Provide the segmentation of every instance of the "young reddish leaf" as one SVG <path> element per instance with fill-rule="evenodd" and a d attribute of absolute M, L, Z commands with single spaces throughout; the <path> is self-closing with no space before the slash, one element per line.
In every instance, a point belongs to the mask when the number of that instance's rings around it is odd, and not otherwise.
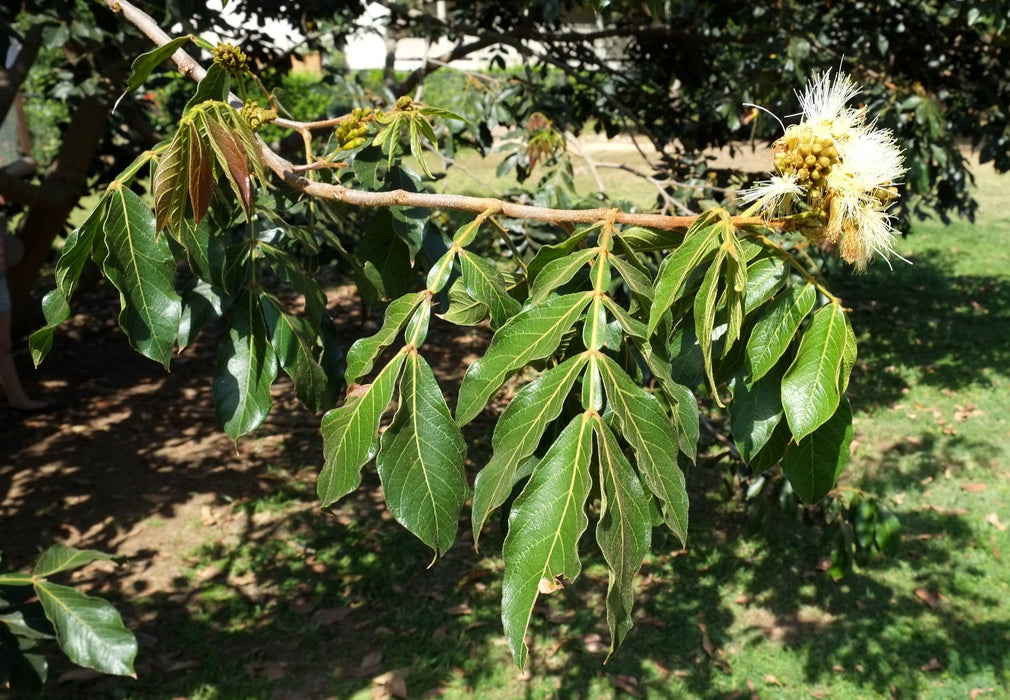
<path fill-rule="evenodd" d="M 251 190 L 248 165 L 245 151 L 240 142 L 228 129 L 209 115 L 204 115 L 203 121 L 206 126 L 211 146 L 219 162 L 226 171 L 229 181 L 247 213 L 250 207 L 251 199 Z"/>
<path fill-rule="evenodd" d="M 189 193 L 195 226 L 199 224 L 209 209 L 211 200 L 213 184 L 213 162 L 202 140 L 198 129 L 191 125 L 189 165 Z"/>
<path fill-rule="evenodd" d="M 188 163 L 190 155 L 190 129 L 184 126 L 177 131 L 168 149 L 162 156 L 155 171 L 152 185 L 157 232 L 163 231 L 167 227 L 176 232 L 185 213 L 186 195 L 186 182 L 188 175 Z"/>

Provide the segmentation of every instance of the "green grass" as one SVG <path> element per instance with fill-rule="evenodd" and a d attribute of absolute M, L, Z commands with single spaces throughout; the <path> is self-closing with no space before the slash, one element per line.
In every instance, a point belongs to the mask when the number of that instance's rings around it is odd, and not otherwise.
<path fill-rule="evenodd" d="M 444 698 L 606 698 L 623 696 L 621 684 L 649 698 L 723 698 L 753 690 L 762 698 L 929 698 L 1006 697 L 1010 692 L 1010 541 L 1010 512 L 1010 348 L 1010 218 L 1003 201 L 1010 178 L 981 171 L 981 212 L 975 224 L 924 222 L 898 248 L 914 265 L 875 263 L 865 276 L 839 276 L 830 282 L 851 308 L 861 350 L 850 392 L 855 412 L 856 445 L 841 487 L 871 492 L 898 513 L 905 534 L 900 551 L 833 582 L 821 564 L 830 551 L 811 529 L 784 517 L 758 529 L 737 504 L 720 497 L 717 474 L 695 473 L 691 541 L 687 552 L 665 531 L 656 530 L 653 553 L 643 567 L 634 628 L 619 653 L 604 666 L 605 651 L 596 647 L 607 626 L 600 612 L 607 585 L 598 552 L 586 549 L 586 570 L 577 583 L 540 602 L 531 629 L 531 669 L 522 679 L 511 663 L 499 621 L 501 522 L 493 524 L 477 555 L 466 537 L 431 569 L 429 551 L 377 511 L 374 476 L 332 516 L 296 507 L 315 498 L 313 485 L 275 471 L 276 494 L 233 506 L 248 516 L 289 514 L 265 527 L 249 527 L 237 545 L 209 543 L 194 554 L 194 572 L 213 565 L 222 573 L 201 585 L 180 584 L 188 600 L 162 594 L 135 601 L 127 619 L 153 619 L 161 649 L 196 664 L 174 673 L 167 664 L 142 672 L 140 681 L 104 680 L 109 696 L 131 698 L 372 697 L 372 678 L 389 670 L 404 676 L 411 698 L 434 692 Z M 331 622 L 319 619 L 324 611 L 340 611 Z"/>

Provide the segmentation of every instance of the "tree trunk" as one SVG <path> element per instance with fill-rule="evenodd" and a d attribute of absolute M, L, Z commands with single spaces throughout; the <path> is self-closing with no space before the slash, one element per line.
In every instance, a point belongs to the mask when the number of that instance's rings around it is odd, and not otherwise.
<path fill-rule="evenodd" d="M 104 135 L 111 107 L 104 95 L 86 98 L 75 112 L 65 131 L 58 155 L 47 171 L 41 186 L 50 193 L 28 208 L 19 228 L 19 233 L 26 246 L 22 262 L 6 271 L 14 308 L 21 307 L 27 300 L 56 237 L 62 233 L 68 218 L 87 188 L 87 173 Z"/>

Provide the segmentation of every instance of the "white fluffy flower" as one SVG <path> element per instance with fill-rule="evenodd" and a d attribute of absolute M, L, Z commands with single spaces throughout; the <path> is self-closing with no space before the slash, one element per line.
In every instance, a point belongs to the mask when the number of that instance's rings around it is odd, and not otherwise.
<path fill-rule="evenodd" d="M 802 112 L 801 123 L 788 127 L 774 146 L 775 174 L 770 179 L 740 193 L 741 200 L 770 216 L 789 215 L 799 206 L 820 215 L 822 224 L 814 231 L 807 227 L 805 233 L 838 245 L 844 259 L 862 270 L 875 253 L 887 258 L 893 252 L 894 235 L 887 210 L 897 197 L 896 183 L 904 173 L 902 154 L 890 132 L 866 122 L 865 111 L 851 108 L 846 104 L 860 92 L 848 76 L 825 73 L 815 77 L 799 96 Z"/>

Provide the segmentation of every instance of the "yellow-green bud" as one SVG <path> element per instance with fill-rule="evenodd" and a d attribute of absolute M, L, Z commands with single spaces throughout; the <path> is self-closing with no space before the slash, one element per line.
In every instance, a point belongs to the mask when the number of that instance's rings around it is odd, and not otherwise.
<path fill-rule="evenodd" d="M 232 75 L 238 75 L 248 73 L 249 71 L 248 57 L 241 49 L 230 43 L 219 43 L 212 51 L 214 63 L 219 65 L 228 73 Z"/>

